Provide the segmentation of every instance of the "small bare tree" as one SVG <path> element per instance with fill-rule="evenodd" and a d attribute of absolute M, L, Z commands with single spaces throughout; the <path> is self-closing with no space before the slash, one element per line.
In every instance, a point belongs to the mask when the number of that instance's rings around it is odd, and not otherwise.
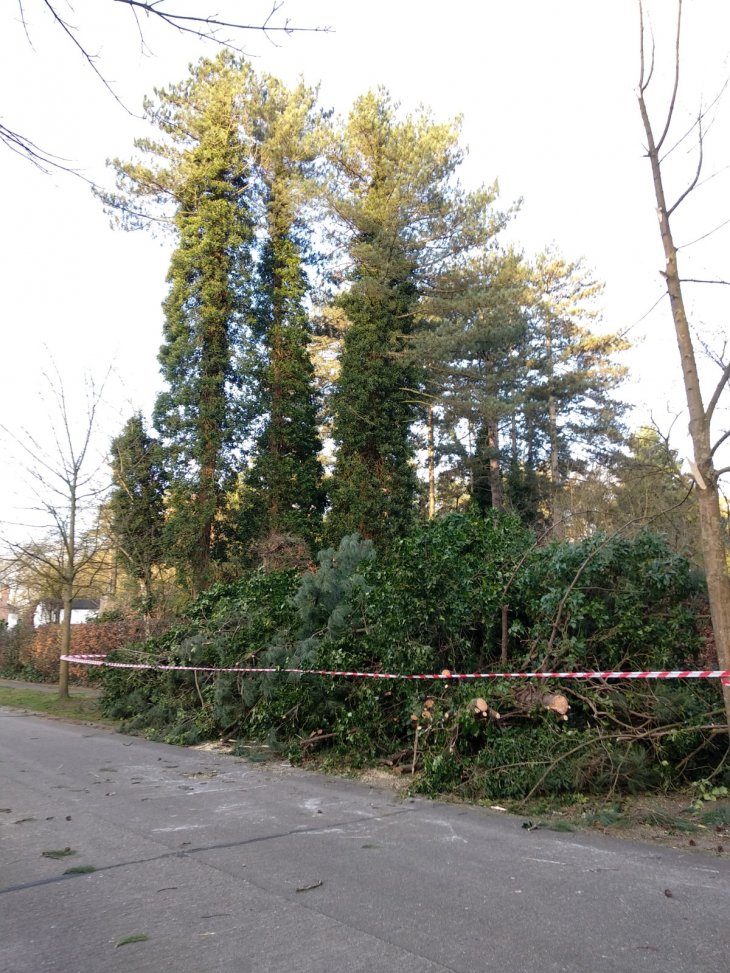
<path fill-rule="evenodd" d="M 24 457 L 24 465 L 35 499 L 33 511 L 42 515 L 45 521 L 37 528 L 43 535 L 21 542 L 10 536 L 4 537 L 5 559 L 27 578 L 35 577 L 42 588 L 48 589 L 49 585 L 58 591 L 63 607 L 60 656 L 69 654 L 71 643 L 71 613 L 74 600 L 82 590 L 92 588 L 109 561 L 104 556 L 98 513 L 99 501 L 106 487 L 102 474 L 102 461 L 94 462 L 92 444 L 104 388 L 88 381 L 85 417 L 79 426 L 74 423 L 60 376 L 57 371 L 54 378 L 47 377 L 54 411 L 48 418 L 53 445 L 48 451 L 39 439 L 26 431 L 20 435 L 4 426 L 0 427 L 15 443 Z M 69 664 L 59 661 L 59 696 L 68 697 Z"/>
<path fill-rule="evenodd" d="M 682 0 L 677 0 L 673 81 L 671 92 L 660 131 L 654 127 L 647 105 L 647 94 L 654 72 L 654 43 L 647 45 L 644 1 L 638 0 L 640 23 L 640 74 L 637 92 L 639 108 L 647 141 L 646 153 L 650 163 L 656 200 L 658 221 L 665 258 L 664 278 L 669 299 L 681 364 L 689 417 L 689 429 L 693 452 L 692 471 L 697 490 L 700 519 L 702 549 L 714 635 L 720 668 L 730 671 L 730 578 L 728 574 L 728 553 L 720 503 L 719 478 L 730 469 L 716 467 L 717 450 L 730 436 L 730 430 L 713 435 L 712 426 L 718 404 L 730 378 L 730 362 L 720 361 L 721 371 L 720 378 L 705 404 L 701 388 L 697 360 L 682 285 L 689 282 L 680 275 L 678 249 L 673 235 L 672 217 L 700 184 L 703 166 L 706 111 L 699 112 L 690 130 L 696 137 L 697 160 L 694 172 L 685 188 L 672 200 L 667 198 L 663 167 L 672 145 L 668 141 L 675 117 L 680 79 L 681 55 Z M 723 686 L 726 713 L 730 727 L 730 682 Z M 687 132 L 674 145 L 684 141 Z"/>

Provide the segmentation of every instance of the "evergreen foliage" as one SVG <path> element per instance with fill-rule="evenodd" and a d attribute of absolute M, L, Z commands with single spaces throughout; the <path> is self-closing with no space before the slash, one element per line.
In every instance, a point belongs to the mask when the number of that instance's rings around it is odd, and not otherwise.
<path fill-rule="evenodd" d="M 450 286 L 461 294 L 459 301 L 437 303 L 427 321 L 408 340 L 408 357 L 430 363 L 425 387 L 441 427 L 437 432 L 439 458 L 452 464 L 469 489 L 470 499 L 481 513 L 490 508 L 516 510 L 530 526 L 548 525 L 567 537 L 565 492 L 568 474 L 584 470 L 590 462 L 606 462 L 621 441 L 623 406 L 611 397 L 625 373 L 614 358 L 627 344 L 615 334 L 595 334 L 588 327 L 597 317 L 593 304 L 601 287 L 587 275 L 580 262 L 569 263 L 552 251 L 543 252 L 532 264 L 516 251 L 495 249 L 478 254 L 451 275 Z"/>
<path fill-rule="evenodd" d="M 661 536 L 645 528 L 632 539 L 598 533 L 577 544 L 555 542 L 535 550 L 514 582 L 519 606 L 511 630 L 512 637 L 527 650 L 527 657 L 536 668 L 552 669 L 555 664 L 565 668 L 616 669 L 684 668 L 700 649 L 693 599 L 701 593 L 697 578 L 686 557 L 673 551 Z M 530 597 L 534 591 L 542 592 L 539 601 Z"/>
<path fill-rule="evenodd" d="M 287 668 L 401 672 L 494 670 L 500 655 L 500 608 L 506 602 L 510 609 L 510 669 L 536 667 L 539 662 L 583 669 L 656 668 L 691 665 L 699 646 L 695 602 L 696 584 L 686 562 L 649 532 L 631 541 L 604 538 L 581 547 L 565 543 L 537 549 L 517 518 L 494 512 L 486 518 L 451 515 L 414 529 L 384 555 L 375 556 L 371 545 L 354 536 L 321 557 L 318 572 L 299 581 L 291 572 L 255 572 L 236 586 L 217 586 L 191 608 L 187 625 L 145 648 L 154 657 L 217 666 L 249 664 Z M 110 714 L 133 716 L 133 726 L 173 742 L 227 733 L 247 746 L 263 742 L 300 759 L 320 735 L 319 753 L 355 766 L 377 759 L 416 761 L 422 770 L 417 787 L 431 793 L 454 790 L 470 798 L 522 798 L 528 793 L 565 793 L 656 788 L 707 776 L 721 768 L 723 745 L 714 732 L 713 687 L 677 684 L 561 684 L 571 706 L 569 720 L 561 721 L 544 703 L 556 687 L 503 680 L 470 683 L 352 680 L 290 674 L 200 676 L 198 686 L 185 674 L 108 673 L 105 705 Z M 478 694 L 486 699 L 492 717 L 474 705 Z"/>
<path fill-rule="evenodd" d="M 245 405 L 250 393 L 246 359 L 246 327 L 250 313 L 254 215 L 250 192 L 251 164 L 242 141 L 253 76 L 247 64 L 224 52 L 216 59 L 199 61 L 186 81 L 155 92 L 156 101 L 145 101 L 145 117 L 162 133 L 163 141 L 137 140 L 136 146 L 150 161 L 149 165 L 114 161 L 120 193 L 105 199 L 127 227 L 168 213 L 178 240 L 168 272 L 169 291 L 164 303 L 165 320 L 159 360 L 166 389 L 158 396 L 153 418 L 166 451 L 169 474 L 168 559 L 196 593 L 212 581 L 211 561 L 223 557 L 221 523 L 248 428 Z"/>
<path fill-rule="evenodd" d="M 323 492 L 314 372 L 309 352 L 311 329 L 305 304 L 308 292 L 305 264 L 311 249 L 301 213 L 311 185 L 311 171 L 317 158 L 319 117 L 315 107 L 315 93 L 301 85 L 291 92 L 276 79 L 268 76 L 260 83 L 256 129 L 256 159 L 262 186 L 265 237 L 258 267 L 254 327 L 261 358 L 258 367 L 258 412 L 264 424 L 256 443 L 253 465 L 247 476 L 243 518 L 249 520 L 248 533 L 277 533 L 304 537 L 311 546 L 320 533 L 325 496 Z"/>
<path fill-rule="evenodd" d="M 192 81 L 160 94 L 160 116 L 194 140 L 183 159 L 184 182 L 179 191 L 179 206 L 175 218 L 179 239 L 167 277 L 171 287 L 164 303 L 165 323 L 159 360 L 167 388 L 158 398 L 153 417 L 167 448 L 172 470 L 169 531 L 173 540 L 173 561 L 189 575 L 192 592 L 201 592 L 211 579 L 210 560 L 216 553 L 215 523 L 226 503 L 226 491 L 231 488 L 244 433 L 240 403 L 243 381 L 235 366 L 242 318 L 249 300 L 250 257 L 247 249 L 253 234 L 250 204 L 245 193 L 250 169 L 241 152 L 238 134 L 238 76 L 241 66 L 219 60 L 218 65 L 200 65 Z"/>
<path fill-rule="evenodd" d="M 667 440 L 651 427 L 643 427 L 628 438 L 629 455 L 618 458 L 613 466 L 614 492 L 612 508 L 610 512 L 612 522 L 618 525 L 633 522 L 637 525 L 649 525 L 652 530 L 662 535 L 673 549 L 690 554 L 696 563 L 702 563 L 699 548 L 699 515 L 696 496 L 693 492 L 691 478 L 683 474 L 677 452 L 669 447 Z"/>
<path fill-rule="evenodd" d="M 164 550 L 165 511 L 164 501 L 167 479 L 162 463 L 163 457 L 159 443 L 148 435 L 142 415 L 136 412 L 127 422 L 121 433 L 111 443 L 112 490 L 109 501 L 110 527 L 118 557 L 129 575 L 139 584 L 141 590 L 140 609 L 147 615 L 154 607 L 153 572 L 162 562 Z"/>
<path fill-rule="evenodd" d="M 452 272 L 447 286 L 459 299 L 438 302 L 431 317 L 410 338 L 407 354 L 415 360 L 425 360 L 431 363 L 425 389 L 435 405 L 442 429 L 447 431 L 447 441 L 439 451 L 442 459 L 449 456 L 459 464 L 474 506 L 482 513 L 491 508 L 504 509 L 500 431 L 506 421 L 518 408 L 524 389 L 524 351 L 528 328 L 529 281 L 527 269 L 520 255 L 510 250 L 504 252 L 494 249 L 480 254 Z M 457 430 L 465 427 L 469 444 L 465 449 Z"/>
<path fill-rule="evenodd" d="M 349 286 L 337 300 L 349 322 L 344 339 L 339 380 L 334 399 L 334 435 L 338 454 L 331 486 L 331 510 L 328 520 L 329 536 L 336 540 L 353 531 L 385 545 L 398 537 L 413 519 L 417 481 L 413 464 L 414 446 L 410 427 L 418 415 L 414 391 L 422 382 L 422 369 L 403 355 L 406 336 L 412 332 L 425 303 L 451 268 L 470 249 L 485 243 L 504 219 L 490 213 L 495 191 L 486 189 L 470 195 L 460 190 L 454 179 L 463 155 L 457 143 L 458 131 L 454 124 L 436 124 L 425 111 L 399 120 L 397 105 L 381 90 L 358 99 L 332 152 L 335 181 L 333 204 L 350 257 Z"/>
<path fill-rule="evenodd" d="M 360 597 L 366 590 L 366 584 L 362 572 L 366 565 L 375 558 L 373 543 L 354 534 L 345 536 L 336 550 L 330 548 L 320 551 L 317 556 L 318 570 L 303 577 L 295 598 L 299 619 L 298 636 L 304 640 L 338 638 L 348 630 L 348 626 L 362 624 L 353 622 L 353 615 Z"/>
<path fill-rule="evenodd" d="M 425 110 L 406 116 L 383 90 L 360 97 L 345 124 L 328 129 L 313 92 L 302 83 L 292 90 L 227 53 L 194 66 L 187 81 L 158 92 L 145 111 L 163 138 L 136 142 L 150 164 L 116 162 L 119 193 L 104 200 L 128 227 L 163 213 L 175 231 L 160 362 L 166 387 L 154 408 L 160 443 L 147 436 L 141 416 L 134 416 L 113 444 L 112 526 L 120 548 L 150 605 L 152 568 L 163 558 L 197 596 L 175 629 L 135 649 L 135 660 L 200 665 L 200 673 L 108 671 L 104 708 L 150 736 L 184 744 L 219 736 L 287 751 L 296 760 L 314 752 L 355 765 L 381 758 L 419 771 L 418 788 L 492 799 L 596 790 L 634 790 L 725 774 L 713 687 L 647 683 L 541 684 L 491 678 L 488 682 L 330 679 L 308 670 L 409 674 L 449 672 L 693 668 L 704 650 L 698 617 L 704 593 L 686 558 L 666 544 L 683 545 L 661 505 L 681 501 L 686 485 L 667 446 L 643 433 L 632 441 L 632 456 L 601 477 L 605 520 L 658 521 L 665 537 L 619 523 L 614 534 L 596 531 L 597 518 L 569 528 L 566 490 L 576 472 L 609 460 L 622 435 L 620 406 L 612 397 L 623 374 L 614 357 L 625 345 L 619 336 L 591 331 L 599 287 L 581 267 L 548 250 L 533 261 L 496 243 L 510 213 L 494 212 L 495 188 L 466 193 L 459 185 L 458 124 L 437 124 Z M 313 262 L 336 296 L 318 315 L 341 354 L 325 364 L 334 390 L 321 417 L 311 356 Z M 429 472 L 428 523 L 418 523 L 417 444 L 425 426 Z M 330 432 L 336 451 L 327 510 L 319 451 Z M 314 236 L 347 257 L 343 268 L 314 254 Z M 442 474 L 440 503 L 470 510 L 437 517 L 437 466 Z M 245 570 L 267 548 L 263 562 L 292 570 Z M 333 544 L 311 560 L 323 533 Z M 265 668 L 259 675 L 223 671 L 240 667 Z M 549 527 L 549 544 L 529 527 Z"/>
<path fill-rule="evenodd" d="M 567 508 L 563 498 L 568 474 L 584 470 L 590 461 L 606 464 L 624 436 L 621 418 L 625 408 L 613 395 L 627 371 L 616 362 L 616 355 L 629 346 L 618 334 L 597 332 L 587 327 L 596 321 L 595 301 L 602 288 L 586 271 L 581 261 L 568 262 L 551 250 L 539 254 L 530 270 L 532 296 L 528 310 L 528 327 L 524 354 L 527 367 L 522 403 L 517 412 L 517 423 L 522 426 L 523 451 L 514 448 L 510 463 L 514 473 L 520 466 L 525 473 L 523 482 L 541 483 L 540 495 L 534 499 L 536 508 L 542 499 L 547 502 L 553 536 L 568 536 Z"/>

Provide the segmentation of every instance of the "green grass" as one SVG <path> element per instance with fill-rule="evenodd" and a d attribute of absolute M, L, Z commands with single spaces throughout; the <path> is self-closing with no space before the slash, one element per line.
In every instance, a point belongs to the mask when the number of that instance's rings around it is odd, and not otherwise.
<path fill-rule="evenodd" d="M 730 803 L 719 803 L 714 807 L 707 807 L 701 814 L 701 820 L 703 824 L 707 825 L 723 827 L 730 826 Z"/>
<path fill-rule="evenodd" d="M 638 823 L 644 823 L 648 825 L 664 828 L 671 831 L 677 831 L 683 833 L 692 833 L 697 831 L 697 826 L 693 821 L 681 818 L 673 814 L 669 814 L 662 811 L 654 811 L 643 814 L 639 818 Z"/>
<path fill-rule="evenodd" d="M 99 700 L 93 697 L 74 695 L 73 688 L 69 699 L 60 699 L 57 693 L 29 688 L 11 687 L 0 686 L 0 706 L 5 706 L 30 710 L 37 713 L 70 719 L 89 720 L 97 721 L 102 719 Z"/>

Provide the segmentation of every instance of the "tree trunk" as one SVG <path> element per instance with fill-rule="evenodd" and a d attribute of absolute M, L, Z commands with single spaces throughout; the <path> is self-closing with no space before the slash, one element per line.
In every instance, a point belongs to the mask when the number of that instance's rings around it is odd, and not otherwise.
<path fill-rule="evenodd" d="M 65 566 L 62 587 L 63 613 L 63 620 L 61 626 L 61 643 L 60 652 L 61 656 L 70 654 L 71 646 L 71 616 L 77 568 L 76 561 L 76 523 L 78 496 L 78 468 L 76 467 L 69 486 L 69 514 L 68 529 L 65 539 Z M 69 663 L 63 659 L 59 661 L 59 698 L 69 698 Z"/>
<path fill-rule="evenodd" d="M 436 504 L 435 468 L 434 429 L 433 406 L 428 406 L 427 431 L 427 455 L 428 477 L 428 521 L 433 520 L 435 516 Z"/>
<path fill-rule="evenodd" d="M 72 585 L 68 584 L 64 586 L 63 597 L 63 617 L 61 623 L 61 639 L 60 652 L 61 656 L 70 654 L 71 646 L 71 618 L 73 598 Z M 59 664 L 59 698 L 69 698 L 69 663 L 62 659 Z"/>
<path fill-rule="evenodd" d="M 566 534 L 564 521 L 565 515 L 563 501 L 563 487 L 560 468 L 559 455 L 559 445 L 557 429 L 557 405 L 554 397 L 550 395 L 548 401 L 548 414 L 550 445 L 551 510 L 551 517 L 552 535 L 555 540 L 560 541 L 564 540 Z"/>
<path fill-rule="evenodd" d="M 489 483 L 491 492 L 492 506 L 495 510 L 504 510 L 504 500 L 502 484 L 500 457 L 499 430 L 496 418 L 488 418 L 486 422 L 487 439 L 489 463 Z"/>
<path fill-rule="evenodd" d="M 712 397 L 710 408 L 705 409 L 702 398 L 694 350 L 684 302 L 676 248 L 673 239 L 670 218 L 673 211 L 696 186 L 700 173 L 701 161 L 694 180 L 672 207 L 667 204 L 661 165 L 661 148 L 671 123 L 679 74 L 679 23 L 682 17 L 680 4 L 677 33 L 675 90 L 661 139 L 656 143 L 644 96 L 650 79 L 644 77 L 643 23 L 641 41 L 642 69 L 638 94 L 639 106 L 647 140 L 647 155 L 650 161 L 657 206 L 657 214 L 665 260 L 664 275 L 669 298 L 681 364 L 689 417 L 689 426 L 695 468 L 693 472 L 698 492 L 702 549 L 713 630 L 720 669 L 730 670 L 730 582 L 719 496 L 718 478 L 713 459 L 710 430 L 712 413 L 721 388 Z M 730 731 L 730 683 L 722 685 L 728 726 Z M 700 152 L 702 134 L 699 130 Z M 723 374 L 722 383 L 728 380 Z"/>

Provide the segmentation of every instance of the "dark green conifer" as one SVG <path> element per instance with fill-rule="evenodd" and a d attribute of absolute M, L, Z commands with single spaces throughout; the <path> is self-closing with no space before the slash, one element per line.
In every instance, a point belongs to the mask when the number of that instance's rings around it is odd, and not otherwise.
<path fill-rule="evenodd" d="M 264 241 L 259 267 L 254 330 L 259 343 L 261 362 L 257 372 L 259 384 L 258 408 L 265 421 L 256 444 L 254 463 L 247 477 L 246 514 L 256 534 L 273 533 L 298 536 L 312 544 L 319 536 L 324 501 L 314 373 L 309 351 L 311 328 L 306 306 L 308 284 L 304 264 L 310 247 L 301 214 L 308 194 L 308 175 L 317 153 L 317 118 L 314 93 L 301 84 L 291 92 L 275 78 L 265 77 L 261 85 L 257 110 L 257 159 L 264 205 Z"/>
<path fill-rule="evenodd" d="M 127 422 L 122 431 L 111 443 L 112 490 L 109 503 L 111 518 L 110 524 L 118 558 L 127 574 L 139 585 L 142 609 L 147 614 L 152 610 L 154 602 L 154 570 L 163 560 L 165 519 L 164 498 L 166 486 L 166 476 L 162 466 L 162 452 L 158 442 L 147 434 L 142 414 L 136 412 Z"/>
<path fill-rule="evenodd" d="M 156 92 L 156 102 L 146 101 L 146 116 L 166 137 L 163 141 L 137 140 L 136 147 L 153 160 L 149 165 L 115 162 L 121 195 L 105 199 L 121 213 L 123 222 L 133 226 L 151 212 L 155 220 L 166 207 L 178 238 L 168 274 L 169 291 L 163 306 L 165 317 L 159 360 L 166 388 L 157 399 L 153 418 L 167 452 L 170 477 L 168 535 L 170 539 L 168 558 L 195 594 L 212 580 L 212 561 L 223 557 L 221 523 L 248 427 L 243 408 L 248 377 L 243 365 L 244 326 L 250 311 L 251 248 L 255 231 L 250 189 L 251 167 L 245 136 L 253 73 L 244 62 L 225 52 L 213 61 L 200 60 L 186 81 Z"/>

